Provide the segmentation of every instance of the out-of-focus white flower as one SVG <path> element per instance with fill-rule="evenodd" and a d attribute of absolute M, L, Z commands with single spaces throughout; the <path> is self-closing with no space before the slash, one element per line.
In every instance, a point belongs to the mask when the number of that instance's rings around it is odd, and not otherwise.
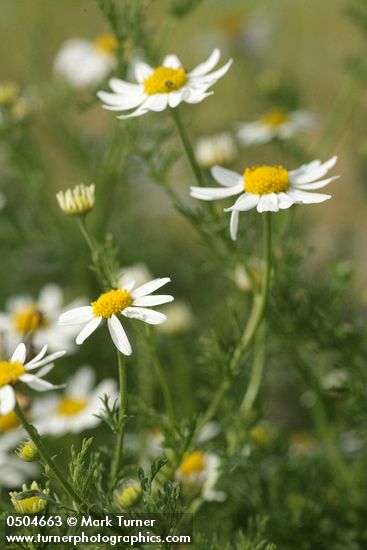
<path fill-rule="evenodd" d="M 345 386 L 348 379 L 348 372 L 341 369 L 337 369 L 330 372 L 326 375 L 321 378 L 321 387 L 326 391 L 335 391 L 342 390 Z"/>
<path fill-rule="evenodd" d="M 182 301 L 178 300 L 163 307 L 162 311 L 167 317 L 166 323 L 158 326 L 157 329 L 161 334 L 179 334 L 188 331 L 193 327 L 195 320 L 193 313 L 189 305 Z"/>
<path fill-rule="evenodd" d="M 55 436 L 60 436 L 66 433 L 79 433 L 85 430 L 96 427 L 102 420 L 97 416 L 101 411 L 102 403 L 101 399 L 105 394 L 109 397 L 111 405 L 117 398 L 117 387 L 116 382 L 112 379 L 106 379 L 101 382 L 95 387 L 95 374 L 93 368 L 86 366 L 81 368 L 68 380 L 64 395 L 56 395 L 35 401 L 32 410 L 33 419 L 34 423 L 41 434 L 49 434 Z"/>
<path fill-rule="evenodd" d="M 127 115 L 119 115 L 118 118 L 124 119 L 143 115 L 151 111 L 160 112 L 169 107 L 174 109 L 182 102 L 193 104 L 200 102 L 214 92 L 207 92 L 228 70 L 233 60 L 228 61 L 223 67 L 210 73 L 218 63 L 220 56 L 220 51 L 216 48 L 208 59 L 193 70 L 187 73 L 178 57 L 174 55 L 169 55 L 165 57 L 161 66 L 154 68 L 143 62 L 137 62 L 135 66 L 135 75 L 137 84 L 124 81 L 113 77 L 109 83 L 113 94 L 101 91 L 97 94 L 103 103 L 104 108 L 114 111 L 125 111 L 136 109 Z"/>
<path fill-rule="evenodd" d="M 168 283 L 171 280 L 167 277 L 156 279 L 134 289 L 135 281 L 128 282 L 123 288 L 111 290 L 102 294 L 99 298 L 88 306 L 72 309 L 62 314 L 59 319 L 59 325 L 74 325 L 87 323 L 75 339 L 78 345 L 82 344 L 99 326 L 103 319 L 107 321 L 108 328 L 113 342 L 119 351 L 128 356 L 132 353 L 131 346 L 124 329 L 117 315 L 121 314 L 126 317 L 140 320 L 149 324 L 156 325 L 163 323 L 167 319 L 165 315 L 150 308 L 149 306 L 155 306 L 172 301 L 173 297 L 169 295 L 151 295 L 151 293 Z"/>
<path fill-rule="evenodd" d="M 82 88 L 95 85 L 102 81 L 117 65 L 116 51 L 117 45 L 117 41 L 113 35 L 108 34 L 97 37 L 94 41 L 81 38 L 73 38 L 68 40 L 63 43 L 54 60 L 54 71 L 56 75 L 66 80 L 72 86 L 76 88 Z"/>
<path fill-rule="evenodd" d="M 131 281 L 135 281 L 135 285 L 140 286 L 147 283 L 152 279 L 152 275 L 150 271 L 147 266 L 143 263 L 138 263 L 122 268 L 122 269 L 119 275 L 118 285 L 122 288 Z"/>
<path fill-rule="evenodd" d="M 226 498 L 225 492 L 219 491 L 215 491 L 214 488 L 219 477 L 220 458 L 216 455 L 198 450 L 186 455 L 177 471 L 176 476 L 182 485 L 183 492 L 192 493 L 200 493 L 203 499 L 207 501 L 216 501 L 223 502 Z"/>
<path fill-rule="evenodd" d="M 305 111 L 300 111 L 287 112 L 280 109 L 275 109 L 264 114 L 258 121 L 246 123 L 241 123 L 237 125 L 237 136 L 240 143 L 245 146 L 255 145 L 259 145 L 267 143 L 274 139 L 285 140 L 290 139 L 301 132 L 308 131 L 315 127 L 315 117 L 312 113 Z"/>
<path fill-rule="evenodd" d="M 64 298 L 62 289 L 57 284 L 48 284 L 42 288 L 37 300 L 28 295 L 20 295 L 9 298 L 6 303 L 6 313 L 0 313 L 0 331 L 4 331 L 4 335 L 7 340 L 8 347 L 13 348 L 21 339 L 31 334 L 33 344 L 36 348 L 40 348 L 47 344 L 50 351 L 54 351 L 58 349 L 62 348 L 69 352 L 74 349 L 74 340 L 77 333 L 75 327 L 57 327 L 57 320 L 62 312 L 71 308 L 85 304 L 85 300 L 80 298 L 64 306 Z"/>
<path fill-rule="evenodd" d="M 67 189 L 65 192 L 61 191 L 56 194 L 57 200 L 62 211 L 69 216 L 83 216 L 89 212 L 93 208 L 95 200 L 95 185 L 93 184 L 86 186 L 84 184 L 80 184 L 73 189 Z"/>
<path fill-rule="evenodd" d="M 33 389 L 42 392 L 59 388 L 64 386 L 56 386 L 42 379 L 54 366 L 52 362 L 65 354 L 65 351 L 54 352 L 54 353 L 46 357 L 47 346 L 43 347 L 40 353 L 31 360 L 26 363 L 26 347 L 22 342 L 16 348 L 10 360 L 6 361 L 0 361 L 0 415 L 6 415 L 14 409 L 16 402 L 16 395 L 14 389 L 14 385 L 21 382 Z M 28 373 L 35 369 L 40 369 L 36 375 Z"/>
<path fill-rule="evenodd" d="M 230 133 L 224 132 L 216 135 L 201 137 L 197 142 L 195 148 L 195 156 L 200 166 L 205 169 L 208 169 L 217 164 L 222 165 L 229 165 L 235 158 L 237 154 L 237 147 L 235 141 Z"/>
<path fill-rule="evenodd" d="M 331 195 L 311 192 L 324 187 L 339 176 L 322 179 L 335 164 L 338 157 L 334 156 L 323 164 L 319 159 L 303 165 L 297 169 L 289 171 L 281 165 L 265 166 L 256 166 L 245 169 L 243 175 L 219 166 L 212 167 L 211 172 L 215 180 L 224 187 L 219 188 L 191 187 L 191 196 L 201 200 L 209 201 L 227 198 L 236 195 L 240 195 L 235 204 L 224 210 L 231 212 L 230 231 L 232 239 L 236 240 L 240 212 L 256 208 L 259 213 L 268 211 L 275 212 L 288 208 L 295 204 L 314 204 L 323 202 L 331 198 Z"/>
<path fill-rule="evenodd" d="M 0 441 L 0 488 L 2 487 L 10 489 L 21 485 L 29 477 L 36 475 L 37 471 L 37 467 L 33 464 L 23 462 L 13 453 L 6 452 L 2 448 L 2 444 Z"/>

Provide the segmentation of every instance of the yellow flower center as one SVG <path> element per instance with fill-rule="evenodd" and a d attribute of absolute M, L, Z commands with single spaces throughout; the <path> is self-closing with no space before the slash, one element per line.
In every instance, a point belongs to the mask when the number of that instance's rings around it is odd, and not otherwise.
<path fill-rule="evenodd" d="M 105 54 L 110 54 L 114 52 L 117 48 L 118 45 L 115 36 L 111 34 L 104 34 L 97 37 L 94 42 L 95 47 L 101 52 Z"/>
<path fill-rule="evenodd" d="M 26 371 L 23 364 L 19 362 L 4 361 L 0 361 L 0 387 L 10 384 L 15 384 L 19 379 L 19 377 L 23 375 Z"/>
<path fill-rule="evenodd" d="M 205 466 L 205 456 L 203 452 L 199 451 L 196 451 L 187 455 L 180 466 L 179 471 L 182 475 L 187 476 L 191 474 L 196 474 L 200 473 L 204 470 Z"/>
<path fill-rule="evenodd" d="M 144 82 L 144 90 L 149 95 L 168 93 L 179 89 L 186 84 L 188 78 L 184 69 L 182 68 L 174 69 L 166 67 L 157 67 L 154 71 Z"/>
<path fill-rule="evenodd" d="M 16 501 L 15 499 L 12 501 L 16 512 L 24 514 L 35 514 L 40 512 L 46 509 L 47 505 L 47 500 L 39 498 L 38 496 L 34 496 Z"/>
<path fill-rule="evenodd" d="M 61 415 L 66 416 L 72 416 L 77 414 L 85 408 L 88 402 L 84 399 L 77 399 L 65 397 L 60 402 L 56 408 L 56 412 Z"/>
<path fill-rule="evenodd" d="M 132 305 L 133 301 L 131 294 L 127 290 L 123 289 L 116 290 L 111 290 L 103 294 L 95 301 L 91 303 L 93 310 L 94 316 L 101 317 L 106 319 Z"/>
<path fill-rule="evenodd" d="M 282 166 L 256 166 L 245 170 L 244 175 L 244 187 L 246 192 L 258 195 L 273 193 L 278 193 L 286 191 L 288 189 L 289 185 L 288 171 Z"/>
<path fill-rule="evenodd" d="M 3 433 L 13 429 L 19 426 L 19 422 L 16 415 L 13 410 L 11 412 L 5 415 L 1 415 L 0 418 L 0 433 Z"/>
<path fill-rule="evenodd" d="M 261 120 L 265 124 L 273 128 L 276 128 L 282 125 L 288 121 L 288 114 L 284 111 L 280 109 L 274 109 L 265 113 Z"/>
<path fill-rule="evenodd" d="M 46 327 L 48 323 L 46 316 L 38 309 L 36 305 L 32 305 L 14 314 L 13 323 L 16 330 L 20 333 L 34 332 L 35 331 Z"/>

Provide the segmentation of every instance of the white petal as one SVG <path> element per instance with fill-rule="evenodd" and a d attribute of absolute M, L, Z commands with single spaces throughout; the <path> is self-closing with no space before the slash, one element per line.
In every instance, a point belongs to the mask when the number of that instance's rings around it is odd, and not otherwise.
<path fill-rule="evenodd" d="M 217 64 L 220 58 L 220 50 L 215 48 L 209 57 L 206 61 L 200 64 L 189 73 L 189 76 L 200 76 L 205 74 L 212 70 Z"/>
<path fill-rule="evenodd" d="M 211 73 L 201 76 L 195 75 L 194 78 L 190 78 L 194 75 L 191 74 L 189 77 L 189 81 L 190 83 L 194 82 L 198 85 L 212 83 L 209 85 L 212 85 L 228 71 L 234 61 L 231 58 L 226 64 L 219 69 Z"/>
<path fill-rule="evenodd" d="M 166 56 L 163 61 L 163 66 L 165 67 L 169 67 L 175 69 L 182 67 L 182 64 L 178 57 L 175 55 L 171 54 Z"/>
<path fill-rule="evenodd" d="M 13 362 L 18 362 L 22 364 L 26 363 L 25 362 L 26 356 L 26 347 L 24 343 L 20 343 L 16 348 L 11 358 L 12 363 Z"/>
<path fill-rule="evenodd" d="M 305 204 L 320 203 L 325 201 L 331 198 L 331 195 L 329 195 L 318 193 L 313 193 L 300 190 L 296 189 L 291 189 L 287 191 L 288 196 L 292 198 L 296 204 Z"/>
<path fill-rule="evenodd" d="M 108 320 L 108 326 L 111 337 L 115 345 L 119 351 L 125 355 L 131 355 L 132 351 L 131 346 L 128 339 L 126 334 L 118 318 L 113 314 Z"/>
<path fill-rule="evenodd" d="M 44 357 L 47 351 L 47 345 L 44 345 L 40 352 L 30 361 L 27 364 L 28 367 L 40 360 Z"/>
<path fill-rule="evenodd" d="M 311 190 L 315 190 L 320 189 L 324 187 L 330 183 L 332 181 L 339 178 L 341 176 L 334 176 L 329 178 L 312 183 L 299 184 L 295 184 L 296 189 Z"/>
<path fill-rule="evenodd" d="M 59 318 L 58 323 L 60 325 L 74 325 L 84 323 L 90 321 L 93 317 L 93 308 L 90 306 L 85 306 L 81 307 L 75 308 L 63 313 Z"/>
<path fill-rule="evenodd" d="M 139 92 L 134 94 L 130 96 L 123 96 L 115 94 L 104 92 L 98 92 L 97 95 L 100 100 L 104 103 L 104 108 L 108 110 L 127 110 L 135 108 L 142 104 L 142 102 L 146 99 L 146 95 L 143 89 L 140 89 Z"/>
<path fill-rule="evenodd" d="M 140 92 L 142 88 L 141 84 L 137 84 L 124 81 L 120 79 L 114 78 L 109 79 L 109 85 L 113 91 L 117 94 L 131 97 L 136 95 Z"/>
<path fill-rule="evenodd" d="M 83 343 L 98 327 L 103 319 L 100 317 L 93 317 L 93 318 L 82 330 L 78 335 L 76 339 L 76 343 L 79 345 Z"/>
<path fill-rule="evenodd" d="M 267 197 L 266 198 L 266 210 L 269 211 L 274 212 L 278 212 L 279 210 L 279 202 L 278 195 L 275 193 L 270 193 L 263 196 Z"/>
<path fill-rule="evenodd" d="M 284 193 L 282 192 L 278 194 L 279 202 L 279 208 L 282 209 L 286 209 L 290 207 L 294 204 L 294 200 L 290 197 L 289 197 L 287 193 Z"/>
<path fill-rule="evenodd" d="M 239 219 L 239 211 L 234 209 L 231 213 L 230 224 L 230 233 L 232 240 L 236 240 L 237 236 L 238 227 Z"/>
<path fill-rule="evenodd" d="M 187 103 L 191 104 L 195 104 L 199 103 L 206 98 L 212 95 L 213 95 L 214 92 L 204 93 L 200 91 L 190 90 L 190 92 L 183 100 Z"/>
<path fill-rule="evenodd" d="M 166 278 L 157 278 L 136 288 L 131 294 L 134 300 L 135 299 L 150 294 L 156 290 L 160 288 L 171 281 L 172 280 L 168 277 L 164 277 Z"/>
<path fill-rule="evenodd" d="M 167 317 L 163 314 L 147 308 L 140 307 L 136 307 L 132 306 L 127 308 L 123 311 L 123 315 L 129 318 L 137 319 L 153 325 L 160 324 L 166 321 Z"/>
<path fill-rule="evenodd" d="M 88 366 L 80 367 L 77 372 L 71 377 L 68 383 L 67 393 L 69 396 L 76 397 L 87 396 L 92 390 L 95 383 L 95 372 L 92 368 Z"/>
<path fill-rule="evenodd" d="M 174 91 L 173 91 L 168 94 L 168 103 L 171 108 L 174 108 L 178 106 L 181 102 L 185 100 L 186 96 L 187 98 L 189 94 L 190 93 L 188 89 L 184 87 L 178 90 Z"/>
<path fill-rule="evenodd" d="M 58 351 L 42 359 L 37 361 L 33 360 L 29 363 L 25 365 L 26 371 L 31 370 L 39 367 L 52 362 L 53 361 L 63 356 L 67 352 L 63 351 Z"/>
<path fill-rule="evenodd" d="M 227 188 L 218 188 L 190 187 L 190 195 L 195 198 L 202 200 L 218 200 L 233 196 L 243 191 L 243 184 L 241 183 L 235 186 Z"/>
<path fill-rule="evenodd" d="M 257 205 L 259 201 L 259 195 L 252 194 L 248 193 L 244 193 L 244 194 L 240 196 L 234 204 L 234 205 L 229 208 L 225 209 L 225 211 L 230 211 L 234 210 L 243 211 L 247 211 L 257 206 Z"/>
<path fill-rule="evenodd" d="M 134 71 L 135 73 L 136 80 L 140 83 L 144 82 L 153 72 L 153 68 L 152 68 L 147 64 L 143 62 L 138 62 L 135 63 Z"/>
<path fill-rule="evenodd" d="M 48 374 L 54 367 L 55 366 L 54 363 L 50 363 L 52 364 L 48 364 L 41 368 L 40 369 L 37 373 L 37 377 L 40 378 L 42 378 Z"/>
<path fill-rule="evenodd" d="M 216 165 L 211 169 L 211 173 L 214 179 L 221 185 L 228 187 L 232 187 L 240 184 L 239 183 L 243 184 L 243 176 L 234 171 Z"/>
<path fill-rule="evenodd" d="M 334 156 L 323 164 L 319 164 L 319 161 L 314 161 L 308 165 L 304 165 L 297 170 L 289 172 L 289 179 L 291 183 L 296 184 L 300 184 L 309 183 L 314 181 L 325 175 L 335 164 L 337 160 L 337 156 Z"/>
<path fill-rule="evenodd" d="M 11 412 L 14 408 L 16 400 L 15 397 L 15 393 L 13 389 L 10 385 L 6 385 L 0 388 L 0 415 L 6 415 Z"/>
<path fill-rule="evenodd" d="M 42 312 L 53 314 L 58 311 L 62 307 L 63 301 L 63 293 L 61 288 L 57 284 L 50 283 L 43 288 L 40 293 L 38 301 L 39 306 Z"/>
<path fill-rule="evenodd" d="M 258 202 L 257 206 L 257 210 L 260 214 L 261 213 L 265 211 L 268 211 L 268 202 L 267 195 L 261 195 Z"/>
<path fill-rule="evenodd" d="M 237 136 L 242 145 L 259 145 L 267 143 L 272 140 L 275 136 L 274 130 L 261 122 L 256 122 L 252 123 L 246 123 L 238 126 Z"/>
<path fill-rule="evenodd" d="M 30 374 L 25 374 L 20 377 L 20 380 L 26 384 L 33 389 L 41 392 L 65 387 L 65 384 L 59 385 L 55 385 L 34 375 Z"/>
<path fill-rule="evenodd" d="M 159 305 L 170 302 L 174 300 L 173 296 L 169 295 L 149 295 L 151 296 L 146 296 L 138 298 L 134 300 L 133 305 L 136 306 L 154 306 Z"/>
<path fill-rule="evenodd" d="M 160 94 L 156 94 L 149 96 L 147 100 L 144 103 L 144 108 L 155 112 L 160 112 L 167 108 L 168 102 L 168 93 L 162 93 Z"/>

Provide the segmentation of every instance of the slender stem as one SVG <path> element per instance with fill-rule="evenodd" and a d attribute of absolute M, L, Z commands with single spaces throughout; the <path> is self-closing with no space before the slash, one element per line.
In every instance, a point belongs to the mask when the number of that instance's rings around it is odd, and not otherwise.
<path fill-rule="evenodd" d="M 157 373 L 159 380 L 165 404 L 167 414 L 173 426 L 175 422 L 175 415 L 173 401 L 165 369 L 162 364 L 159 357 L 157 350 L 153 333 L 150 331 L 149 337 L 149 342 L 153 363 Z"/>
<path fill-rule="evenodd" d="M 127 394 L 126 371 L 125 360 L 123 355 L 118 350 L 117 354 L 119 379 L 119 395 L 120 399 L 119 414 L 119 430 L 117 436 L 117 441 L 111 477 L 111 486 L 113 487 L 117 479 L 121 469 L 123 445 L 124 434 L 126 422 Z"/>
<path fill-rule="evenodd" d="M 227 375 L 223 380 L 213 398 L 197 427 L 192 437 L 194 442 L 204 425 L 214 416 L 224 396 L 231 386 L 241 360 L 244 354 L 251 345 L 263 319 L 268 299 L 270 281 L 272 257 L 271 250 L 272 245 L 271 216 L 270 212 L 263 213 L 264 231 L 264 247 L 263 251 L 265 268 L 261 292 L 260 294 L 255 294 L 254 297 L 251 311 L 241 339 L 234 351 L 228 367 Z"/>
<path fill-rule="evenodd" d="M 246 418 L 256 400 L 261 384 L 264 366 L 265 354 L 265 349 L 264 345 L 265 339 L 265 327 L 262 323 L 257 333 L 255 340 L 255 349 L 253 367 L 250 376 L 249 382 L 240 408 L 241 414 Z"/>
<path fill-rule="evenodd" d="M 85 217 L 78 217 L 76 218 L 82 234 L 93 256 L 96 250 L 95 245 L 87 230 L 85 221 Z"/>
<path fill-rule="evenodd" d="M 44 463 L 49 467 L 59 484 L 77 505 L 81 506 L 84 504 L 83 501 L 65 477 L 52 458 L 49 454 L 44 444 L 35 427 L 29 423 L 17 401 L 14 410 L 21 424 L 36 446 L 40 456 Z"/>
<path fill-rule="evenodd" d="M 171 114 L 174 121 L 182 142 L 184 148 L 191 167 L 196 179 L 199 186 L 205 186 L 205 181 L 201 170 L 198 164 L 192 147 L 184 126 L 182 122 L 181 116 L 178 108 L 170 109 Z"/>

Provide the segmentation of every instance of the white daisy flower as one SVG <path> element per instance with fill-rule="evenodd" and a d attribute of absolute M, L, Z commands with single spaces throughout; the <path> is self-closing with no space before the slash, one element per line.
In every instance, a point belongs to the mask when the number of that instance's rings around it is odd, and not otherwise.
<path fill-rule="evenodd" d="M 155 306 L 172 301 L 173 297 L 169 295 L 151 295 L 151 293 L 171 281 L 169 277 L 155 279 L 133 290 L 135 284 L 134 280 L 122 288 L 110 290 L 104 293 L 95 301 L 88 306 L 76 308 L 62 314 L 59 319 L 59 325 L 73 325 L 87 323 L 76 338 L 76 343 L 80 345 L 97 329 L 103 320 L 107 320 L 108 329 L 114 344 L 121 353 L 129 356 L 132 352 L 131 345 L 117 315 L 121 314 L 126 317 L 140 320 L 153 325 L 161 324 L 167 320 L 165 315 L 150 308 L 149 306 Z"/>
<path fill-rule="evenodd" d="M 60 436 L 67 433 L 79 433 L 85 430 L 93 428 L 100 424 L 101 420 L 97 415 L 101 412 L 102 406 L 101 398 L 107 394 L 112 404 L 118 397 L 116 381 L 112 379 L 106 379 L 102 381 L 95 387 L 95 372 L 90 366 L 83 366 L 68 381 L 63 395 L 53 395 L 47 398 L 35 401 L 32 410 L 32 415 L 38 430 L 41 434 L 49 434 L 55 436 Z"/>
<path fill-rule="evenodd" d="M 54 71 L 56 75 L 61 77 L 67 81 L 70 85 L 76 88 L 82 88 L 95 85 L 102 81 L 117 65 L 116 51 L 117 45 L 117 41 L 113 35 L 108 34 L 97 37 L 94 41 L 81 38 L 73 38 L 64 42 L 61 47 L 55 58 L 54 65 Z"/>
<path fill-rule="evenodd" d="M 203 169 L 208 169 L 215 165 L 229 165 L 235 158 L 237 154 L 237 146 L 231 134 L 227 132 L 224 132 L 216 135 L 202 137 L 198 140 L 195 146 L 195 155 L 198 163 Z"/>
<path fill-rule="evenodd" d="M 0 414 L 5 415 L 14 409 L 16 401 L 16 396 L 13 386 L 18 382 L 24 383 L 34 390 L 41 391 L 46 391 L 59 388 L 64 386 L 56 386 L 42 379 L 54 366 L 52 361 L 64 355 L 66 351 L 58 351 L 46 357 L 47 346 L 44 346 L 42 350 L 33 359 L 26 363 L 26 346 L 21 342 L 16 348 L 10 360 L 6 361 L 0 361 Z M 43 367 L 38 371 L 37 376 L 28 372 L 41 367 Z"/>
<path fill-rule="evenodd" d="M 216 188 L 191 187 L 191 196 L 201 200 L 208 201 L 225 198 L 240 194 L 235 204 L 224 211 L 231 211 L 230 229 L 232 240 L 236 239 L 238 226 L 239 212 L 256 208 L 259 213 L 267 211 L 276 212 L 290 207 L 294 204 L 307 204 L 320 203 L 331 198 L 330 195 L 311 192 L 324 187 L 340 176 L 334 176 L 326 179 L 322 179 L 335 164 L 338 157 L 334 156 L 323 164 L 319 159 L 304 165 L 295 170 L 289 171 L 281 165 L 267 166 L 258 166 L 247 168 L 242 175 L 236 172 L 217 166 L 211 170 L 214 179 L 225 188 Z"/>
<path fill-rule="evenodd" d="M 280 109 L 275 109 L 266 113 L 257 121 L 246 123 L 241 123 L 237 125 L 237 136 L 240 143 L 245 146 L 256 145 L 261 145 L 269 142 L 274 139 L 284 140 L 291 139 L 300 132 L 307 131 L 315 127 L 315 118 L 313 114 L 309 112 L 299 110 L 291 112 L 287 112 Z"/>
<path fill-rule="evenodd" d="M 143 62 L 137 62 L 135 66 L 135 76 L 138 84 L 126 82 L 112 77 L 109 83 L 113 93 L 109 93 L 101 91 L 97 94 L 104 104 L 104 108 L 114 111 L 121 111 L 136 110 L 126 115 L 121 115 L 117 118 L 124 119 L 139 116 L 151 111 L 159 112 L 164 110 L 168 107 L 175 108 L 182 102 L 193 104 L 199 103 L 214 92 L 207 92 L 228 70 L 232 63 L 232 59 L 219 69 L 211 72 L 218 63 L 220 56 L 220 51 L 216 48 L 208 59 L 193 70 L 187 73 L 177 55 L 169 55 L 165 57 L 161 66 L 154 68 Z"/>
<path fill-rule="evenodd" d="M 67 309 L 85 304 L 85 300 L 80 298 L 65 306 L 63 292 L 59 286 L 51 283 L 42 288 L 37 299 L 27 295 L 18 295 L 8 299 L 6 305 L 6 312 L 0 314 L 0 331 L 4 331 L 9 348 L 14 348 L 19 341 L 30 335 L 32 336 L 32 343 L 36 348 L 40 348 L 47 344 L 49 351 L 55 351 L 62 348 L 69 352 L 73 351 L 76 332 L 75 327 L 58 327 L 57 322 L 61 313 Z"/>
<path fill-rule="evenodd" d="M 214 454 L 197 450 L 186 455 L 177 471 L 176 476 L 181 483 L 182 487 L 184 493 L 195 493 L 199 492 L 205 501 L 216 501 L 223 502 L 226 498 L 225 492 L 219 491 L 215 491 L 214 488 L 217 482 L 219 476 L 220 458 Z"/>

